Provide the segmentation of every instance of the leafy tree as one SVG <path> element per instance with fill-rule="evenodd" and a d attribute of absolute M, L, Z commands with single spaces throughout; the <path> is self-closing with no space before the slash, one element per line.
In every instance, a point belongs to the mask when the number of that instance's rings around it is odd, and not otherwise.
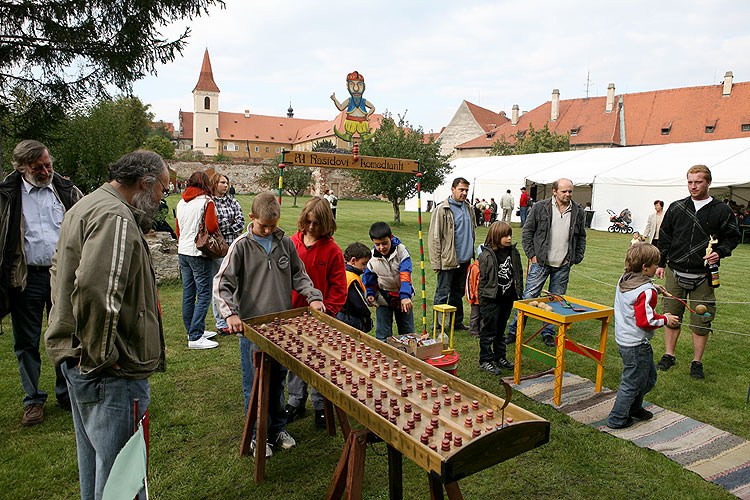
<path fill-rule="evenodd" d="M 114 99 L 102 100 L 90 107 L 77 110 L 65 126 L 65 134 L 56 148 L 50 147 L 53 155 L 57 157 L 56 170 L 63 174 L 67 174 L 82 190 L 87 191 L 98 186 L 107 180 L 108 166 L 125 154 L 143 146 L 148 135 L 153 115 L 148 111 L 149 105 L 144 105 L 138 98 L 120 96 Z"/>
<path fill-rule="evenodd" d="M 312 151 L 317 151 L 332 150 L 336 149 L 336 145 L 331 141 L 327 139 L 325 139 L 318 142 L 313 146 Z"/>
<path fill-rule="evenodd" d="M 170 159 L 174 158 L 175 148 L 171 141 L 159 135 L 151 135 L 145 140 L 144 147 L 145 149 L 156 152 L 164 159 Z"/>
<path fill-rule="evenodd" d="M 386 112 L 380 127 L 371 140 L 361 142 L 359 150 L 361 155 L 419 160 L 422 174 L 421 185 L 423 191 L 433 191 L 441 184 L 451 168 L 447 156 L 440 154 L 440 142 L 431 138 L 425 143 L 422 127 L 415 128 L 405 120 L 404 116 L 399 116 L 398 123 L 393 119 L 390 113 Z M 400 205 L 408 198 L 415 195 L 417 191 L 417 177 L 412 173 L 394 173 L 378 171 L 353 170 L 348 173 L 359 181 L 360 190 L 368 194 L 383 196 L 392 203 L 395 223 L 400 223 Z"/>
<path fill-rule="evenodd" d="M 566 151 L 570 150 L 570 137 L 567 133 L 563 134 L 558 134 L 549 130 L 547 122 L 544 127 L 536 132 L 531 122 L 527 131 L 520 130 L 511 137 L 515 140 L 511 142 L 503 135 L 494 143 L 488 152 L 489 155 L 498 156 L 526 154 L 561 151 Z"/>
<path fill-rule="evenodd" d="M 171 133 L 166 123 L 161 120 L 152 124 L 151 134 L 162 137 L 170 141 L 174 139 L 172 132 Z"/>
<path fill-rule="evenodd" d="M 313 183 L 312 171 L 310 168 L 301 166 L 286 166 L 283 170 L 283 178 L 282 189 L 293 197 L 293 207 L 297 207 L 297 197 L 301 195 L 311 187 Z M 272 165 L 264 165 L 258 177 L 259 184 L 265 188 L 271 189 L 278 188 L 279 172 L 278 164 L 283 160 L 280 154 Z"/>
<path fill-rule="evenodd" d="M 216 162 L 230 162 L 232 161 L 232 157 L 221 152 L 219 153 L 213 157 L 213 161 Z"/>

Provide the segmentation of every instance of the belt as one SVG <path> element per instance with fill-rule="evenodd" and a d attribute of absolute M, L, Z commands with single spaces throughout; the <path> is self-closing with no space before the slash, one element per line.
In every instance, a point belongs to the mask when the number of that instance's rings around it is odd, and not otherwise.
<path fill-rule="evenodd" d="M 30 271 L 39 272 L 47 272 L 47 274 L 50 270 L 51 266 L 45 266 L 27 265 L 27 269 Z"/>

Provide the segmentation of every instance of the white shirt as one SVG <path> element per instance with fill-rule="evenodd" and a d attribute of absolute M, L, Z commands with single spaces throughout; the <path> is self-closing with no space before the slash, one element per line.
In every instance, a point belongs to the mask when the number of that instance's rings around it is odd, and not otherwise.
<path fill-rule="evenodd" d="M 42 188 L 37 188 L 22 178 L 21 198 L 24 228 L 24 249 L 27 265 L 42 266 L 51 266 L 52 259 L 59 236 L 60 229 L 65 210 L 63 205 L 57 196 L 51 184 Z"/>

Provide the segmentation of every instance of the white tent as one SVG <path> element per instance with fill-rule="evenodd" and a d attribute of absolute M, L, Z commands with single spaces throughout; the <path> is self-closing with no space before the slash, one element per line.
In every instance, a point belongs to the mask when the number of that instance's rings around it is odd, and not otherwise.
<path fill-rule="evenodd" d="M 664 200 L 666 206 L 673 201 L 688 195 L 685 176 L 688 168 L 696 164 L 706 164 L 712 171 L 711 195 L 728 194 L 740 204 L 747 204 L 750 197 L 750 138 L 619 148 L 606 148 L 526 155 L 460 159 L 453 161 L 454 168 L 444 184 L 431 194 L 422 194 L 422 209 L 427 208 L 427 200 L 441 201 L 450 195 L 451 181 L 460 175 L 473 183 L 474 197 L 498 200 L 506 189 L 511 189 L 517 205 L 521 186 L 537 185 L 538 199 L 551 196 L 551 183 L 562 177 L 571 179 L 575 187 L 573 199 L 582 204 L 590 200 L 595 213 L 592 225 L 593 229 L 606 230 L 610 224 L 607 208 L 617 213 L 626 208 L 632 210 L 634 230 L 642 231 L 656 199 Z M 415 198 L 406 201 L 406 210 L 417 210 Z"/>

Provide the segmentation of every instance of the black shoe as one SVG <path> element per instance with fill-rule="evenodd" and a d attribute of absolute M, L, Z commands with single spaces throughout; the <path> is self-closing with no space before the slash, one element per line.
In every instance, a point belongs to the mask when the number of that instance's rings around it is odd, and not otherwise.
<path fill-rule="evenodd" d="M 480 363 L 480 369 L 489 373 L 493 375 L 498 375 L 502 372 L 498 366 L 491 362 L 482 362 L 484 363 Z"/>
<path fill-rule="evenodd" d="M 515 345 L 516 341 L 516 336 L 514 335 L 508 334 L 505 339 L 505 344 L 508 345 Z"/>
<path fill-rule="evenodd" d="M 634 424 L 634 422 L 633 418 L 629 417 L 628 417 L 626 421 L 623 424 L 615 426 L 611 425 L 608 424 L 607 426 L 612 429 L 622 429 L 630 427 Z"/>
<path fill-rule="evenodd" d="M 325 411 L 323 410 L 315 410 L 314 420 L 315 422 L 315 427 L 318 429 L 324 429 L 326 428 L 326 424 Z"/>
<path fill-rule="evenodd" d="M 454 331 L 467 330 L 468 330 L 468 326 L 467 328 L 463 323 L 456 323 L 454 326 Z"/>
<path fill-rule="evenodd" d="M 549 347 L 554 347 L 556 346 L 555 337 L 543 337 L 542 339 L 544 344 Z"/>
<path fill-rule="evenodd" d="M 303 418 L 305 414 L 305 407 L 303 406 L 297 407 L 287 404 L 285 408 L 287 415 L 287 423 L 290 423 L 296 420 Z"/>
<path fill-rule="evenodd" d="M 497 366 L 504 369 L 509 369 L 509 370 L 514 368 L 515 364 L 504 357 L 501 358 L 499 358 L 496 362 Z"/>
<path fill-rule="evenodd" d="M 66 398 L 62 399 L 57 399 L 55 405 L 56 406 L 66 411 L 72 411 L 70 399 Z"/>
<path fill-rule="evenodd" d="M 478 338 L 481 336 L 478 333 L 474 332 L 470 332 L 470 336 L 473 338 Z"/>
<path fill-rule="evenodd" d="M 653 413 L 649 411 L 644 408 L 641 408 L 635 412 L 630 414 L 630 417 L 643 421 L 651 419 L 653 417 Z"/>
<path fill-rule="evenodd" d="M 690 369 L 690 376 L 695 379 L 705 379 L 704 375 L 703 366 L 700 361 L 692 361 Z"/>
<path fill-rule="evenodd" d="M 657 369 L 661 371 L 666 371 L 670 369 L 675 363 L 676 358 L 672 355 L 664 354 L 656 366 Z"/>

